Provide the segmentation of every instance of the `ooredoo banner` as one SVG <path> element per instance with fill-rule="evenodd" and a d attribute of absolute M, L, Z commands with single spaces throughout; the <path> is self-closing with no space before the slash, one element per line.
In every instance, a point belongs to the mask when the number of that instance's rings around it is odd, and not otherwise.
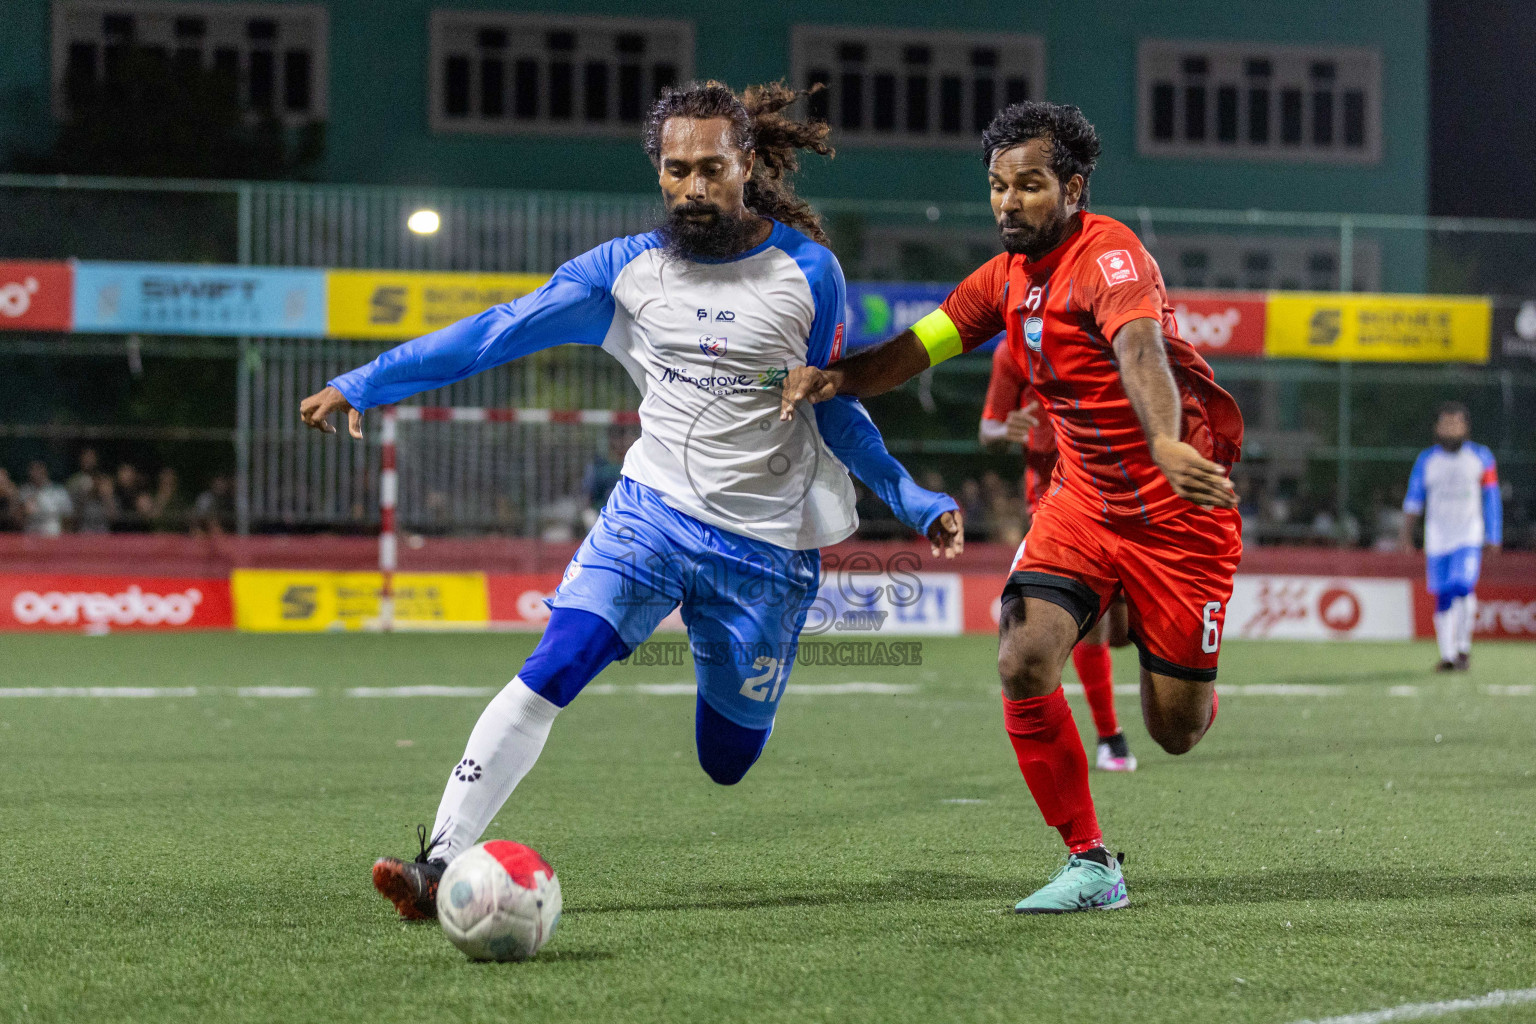
<path fill-rule="evenodd" d="M 1536 640 L 1536 586 L 1502 585 L 1480 583 L 1476 589 L 1477 604 L 1473 635 L 1475 639 L 1509 639 Z M 1435 600 L 1425 589 L 1423 580 L 1414 583 L 1415 631 L 1420 638 L 1435 636 L 1433 619 Z"/>
<path fill-rule="evenodd" d="M 1229 292 L 1178 291 L 1169 293 L 1181 337 L 1206 356 L 1217 358 L 1260 358 L 1264 353 L 1266 298 L 1265 293 Z"/>
<path fill-rule="evenodd" d="M 72 308 L 72 272 L 70 264 L 64 262 L 0 261 L 0 329 L 21 330 L 64 331 L 70 328 Z"/>
<path fill-rule="evenodd" d="M 51 631 L 83 631 L 212 629 L 231 628 L 233 619 L 229 580 L 221 578 L 152 577 L 0 573 L 0 630 Z"/>

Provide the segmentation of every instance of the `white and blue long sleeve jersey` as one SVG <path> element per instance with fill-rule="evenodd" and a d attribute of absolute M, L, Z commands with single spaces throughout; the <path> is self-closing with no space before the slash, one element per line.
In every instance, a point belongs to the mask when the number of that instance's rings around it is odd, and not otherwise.
<path fill-rule="evenodd" d="M 444 386 L 541 349 L 567 343 L 599 345 L 622 363 L 641 390 L 641 438 L 627 453 L 623 474 L 658 491 L 670 506 L 713 526 L 783 547 L 807 550 L 849 537 L 858 524 L 849 467 L 910 526 L 923 533 L 937 516 L 956 507 L 951 498 L 919 488 L 885 448 L 877 429 L 857 401 L 843 396 L 815 406 L 815 415 L 779 421 L 780 389 L 790 367 L 825 366 L 839 357 L 844 329 L 845 281 L 834 254 L 798 231 L 775 222 L 767 241 L 727 261 L 701 262 L 666 259 L 656 232 L 611 240 L 564 264 L 538 291 L 397 347 L 330 382 L 359 410 L 399 401 L 421 391 Z"/>
<path fill-rule="evenodd" d="M 1494 456 L 1486 446 L 1467 441 L 1454 452 L 1438 445 L 1423 451 L 1414 464 L 1403 506 L 1404 512 L 1424 515 L 1424 548 L 1426 556 L 1431 557 L 1487 543 L 1502 544 L 1502 501 Z"/>

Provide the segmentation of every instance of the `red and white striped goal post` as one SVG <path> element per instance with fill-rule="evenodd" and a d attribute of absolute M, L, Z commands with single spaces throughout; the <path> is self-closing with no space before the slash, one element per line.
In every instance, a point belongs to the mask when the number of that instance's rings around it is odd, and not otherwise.
<path fill-rule="evenodd" d="M 394 576 L 398 566 L 398 542 L 396 512 L 399 493 L 397 443 L 397 422 L 500 423 L 585 425 L 601 426 L 636 425 L 641 421 L 638 412 L 631 410 L 564 409 L 509 407 L 499 408 L 471 406 L 390 406 L 382 409 L 380 502 L 379 567 L 382 579 L 378 629 L 391 632 L 395 626 Z"/>

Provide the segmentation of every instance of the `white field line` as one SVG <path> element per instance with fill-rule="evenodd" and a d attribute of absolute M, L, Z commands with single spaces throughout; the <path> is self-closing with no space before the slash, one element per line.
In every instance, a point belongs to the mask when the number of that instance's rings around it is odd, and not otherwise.
<path fill-rule="evenodd" d="M 1497 990 L 1482 996 L 1433 1002 L 1408 1004 L 1395 1007 L 1318 1019 L 1310 1019 L 1293 1022 L 1293 1024 L 1387 1024 L 1393 1022 L 1439 1017 L 1466 1011 L 1497 1008 L 1536 1002 L 1536 988 L 1515 990 Z"/>
<path fill-rule="evenodd" d="M 24 687 L 0 688 L 0 698 L 49 697 L 140 698 L 178 697 L 195 697 L 200 691 L 195 687 L 99 687 Z"/>
<path fill-rule="evenodd" d="M 1388 692 L 1389 696 L 1400 697 L 1413 697 L 1418 695 L 1418 687 L 1414 685 L 1396 685 L 1389 687 Z"/>
<path fill-rule="evenodd" d="M 1529 696 L 1536 695 L 1536 684 L 1517 684 L 1513 685 L 1488 685 L 1483 688 L 1485 693 L 1495 696 Z"/>
<path fill-rule="evenodd" d="M 411 686 L 381 687 L 355 687 L 345 690 L 346 696 L 354 698 L 403 698 L 426 697 L 476 697 L 491 696 L 497 692 L 497 688 L 489 687 L 424 685 Z"/>
<path fill-rule="evenodd" d="M 317 692 L 314 687 L 294 686 L 253 686 L 237 688 L 237 696 L 256 698 L 304 698 L 316 696 Z"/>

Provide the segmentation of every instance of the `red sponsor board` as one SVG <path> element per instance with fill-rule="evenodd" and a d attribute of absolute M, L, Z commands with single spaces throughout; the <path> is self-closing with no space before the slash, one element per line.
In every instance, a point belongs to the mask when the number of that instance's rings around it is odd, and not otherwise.
<path fill-rule="evenodd" d="M 1509 639 L 1536 640 L 1536 585 L 1505 585 L 1480 583 L 1476 589 L 1477 615 L 1473 634 L 1475 639 Z M 1420 637 L 1434 637 L 1435 598 L 1427 592 L 1422 579 L 1414 583 L 1415 634 Z"/>
<path fill-rule="evenodd" d="M 72 272 L 70 264 L 64 262 L 0 261 L 0 329 L 58 331 L 68 331 L 72 323 Z"/>
<path fill-rule="evenodd" d="M 1266 297 L 1263 293 L 1198 291 L 1176 291 L 1170 293 L 1169 300 L 1174 309 L 1181 336 L 1204 355 L 1221 358 L 1230 357 L 1261 358 L 1264 352 L 1265 317 Z"/>
<path fill-rule="evenodd" d="M 4 573 L 0 575 L 0 630 L 105 632 L 123 630 L 229 629 L 234 623 L 228 578 L 71 575 Z"/>
<path fill-rule="evenodd" d="M 489 605 L 489 617 L 492 628 L 542 630 L 549 618 L 549 610 L 543 601 L 552 597 L 562 578 L 560 573 L 504 574 L 493 573 L 486 576 Z"/>

